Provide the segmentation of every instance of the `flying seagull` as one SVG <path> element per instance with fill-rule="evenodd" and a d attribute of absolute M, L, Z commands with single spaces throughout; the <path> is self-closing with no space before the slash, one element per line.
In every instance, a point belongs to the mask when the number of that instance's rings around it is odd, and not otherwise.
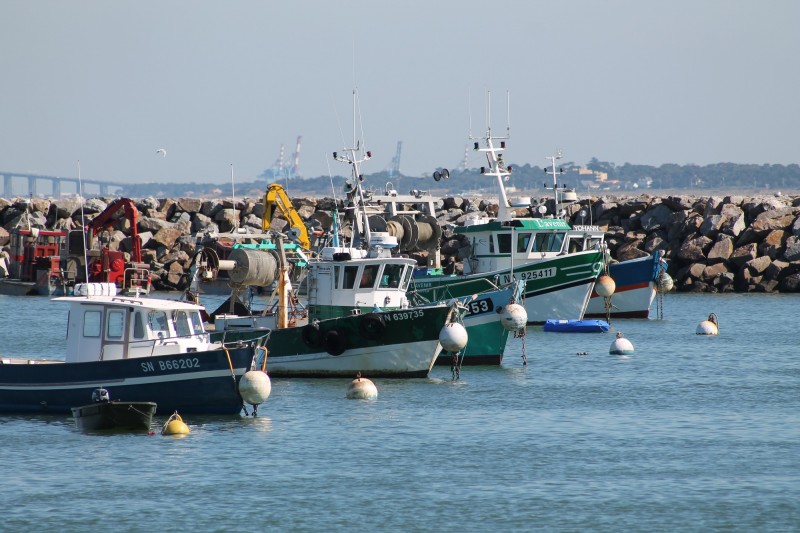
<path fill-rule="evenodd" d="M 167 152 L 166 151 L 166 150 L 162 148 L 163 149 L 159 149 L 155 152 L 158 154 L 159 153 L 163 156 L 161 157 L 166 157 Z"/>

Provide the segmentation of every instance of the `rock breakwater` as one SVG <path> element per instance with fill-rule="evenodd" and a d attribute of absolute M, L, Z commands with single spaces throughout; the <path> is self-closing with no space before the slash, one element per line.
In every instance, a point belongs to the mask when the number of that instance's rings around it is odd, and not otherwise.
<path fill-rule="evenodd" d="M 800 292 L 800 197 L 780 196 L 734 196 L 671 195 L 662 197 L 643 195 L 636 197 L 600 196 L 568 206 L 567 215 L 573 224 L 595 224 L 605 230 L 612 258 L 621 261 L 663 250 L 677 291 L 718 292 Z M 264 205 L 253 200 L 204 200 L 192 198 L 144 198 L 133 200 L 139 212 L 137 227 L 142 243 L 143 261 L 150 265 L 155 290 L 184 290 L 188 284 L 188 271 L 197 246 L 197 235 L 207 232 L 227 232 L 236 227 L 261 229 Z M 53 230 L 69 230 L 81 228 L 83 215 L 87 221 L 102 212 L 113 199 L 92 198 L 85 201 L 83 208 L 77 199 L 0 199 L 0 254 L 8 255 L 9 233 L 18 226 Z M 442 262 L 448 272 L 460 272 L 461 262 L 470 254 L 470 243 L 451 231 L 468 218 L 497 213 L 496 201 L 463 197 L 448 197 L 439 201 L 436 217 L 443 230 L 441 246 Z M 308 227 L 328 230 L 330 214 L 337 204 L 333 198 L 295 198 L 292 203 Z M 129 223 L 123 218 L 105 237 L 109 249 L 130 252 Z M 271 222 L 272 229 L 286 231 L 288 222 L 277 216 Z M 517 209 L 517 216 L 532 216 L 527 208 Z M 414 256 L 424 264 L 425 251 Z"/>

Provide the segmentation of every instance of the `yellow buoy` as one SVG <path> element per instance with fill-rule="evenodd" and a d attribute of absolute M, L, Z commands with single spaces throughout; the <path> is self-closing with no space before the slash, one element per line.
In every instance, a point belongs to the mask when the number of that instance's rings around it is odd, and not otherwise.
<path fill-rule="evenodd" d="M 162 435 L 186 435 L 190 433 L 189 427 L 184 422 L 180 416 L 176 411 L 167 421 L 164 425 L 161 432 Z"/>

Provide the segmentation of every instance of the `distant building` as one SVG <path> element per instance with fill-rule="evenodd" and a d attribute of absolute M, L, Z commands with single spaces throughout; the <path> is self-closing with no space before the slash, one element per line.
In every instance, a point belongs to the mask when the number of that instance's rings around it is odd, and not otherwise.
<path fill-rule="evenodd" d="M 621 188 L 620 180 L 609 180 L 607 172 L 596 171 L 583 167 L 572 167 L 565 170 L 559 181 L 570 187 L 574 183 L 577 190 L 616 190 Z"/>

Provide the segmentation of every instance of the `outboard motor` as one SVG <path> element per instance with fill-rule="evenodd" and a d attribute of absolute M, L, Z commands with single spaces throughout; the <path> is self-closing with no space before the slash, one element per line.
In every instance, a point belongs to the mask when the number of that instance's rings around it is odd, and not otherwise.
<path fill-rule="evenodd" d="M 95 389 L 92 394 L 92 398 L 93 402 L 106 402 L 110 401 L 109 392 L 103 388 Z"/>

